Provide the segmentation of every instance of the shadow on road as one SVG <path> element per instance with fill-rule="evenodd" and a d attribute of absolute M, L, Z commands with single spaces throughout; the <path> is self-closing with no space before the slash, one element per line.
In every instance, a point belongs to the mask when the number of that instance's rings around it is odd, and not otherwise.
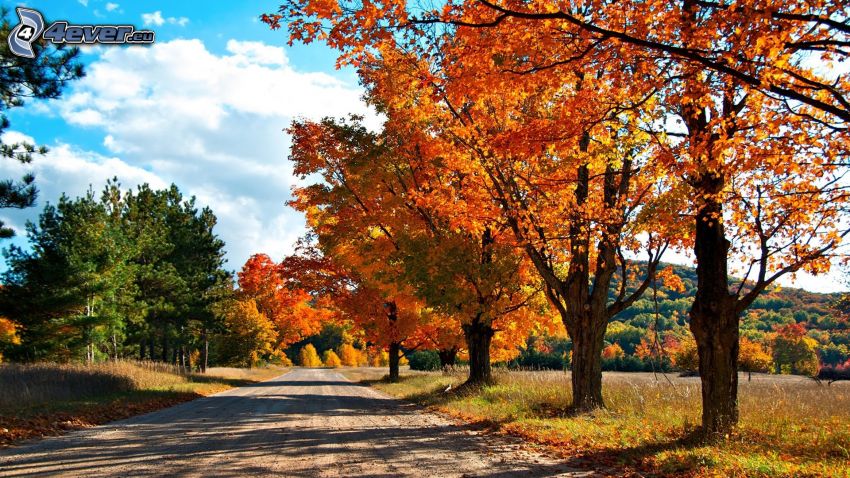
<path fill-rule="evenodd" d="M 364 385 L 338 380 L 290 379 L 274 380 L 246 386 L 234 394 L 221 394 L 109 425 L 96 431 L 79 433 L 0 453 L 0 476 L 22 476 L 63 473 L 76 475 L 103 474 L 159 475 L 210 474 L 217 476 L 280 474 L 288 476 L 315 476 L 318 470 L 327 467 L 339 468 L 340 476 L 396 476 L 410 474 L 409 469 L 430 475 L 426 470 L 461 470 L 465 465 L 463 461 L 493 452 L 486 438 L 472 432 L 477 425 L 457 426 L 423 415 L 418 407 L 368 393 Z M 474 476 L 504 477 L 511 476 L 554 476 L 568 469 L 564 464 L 544 464 L 531 461 L 475 471 Z"/>

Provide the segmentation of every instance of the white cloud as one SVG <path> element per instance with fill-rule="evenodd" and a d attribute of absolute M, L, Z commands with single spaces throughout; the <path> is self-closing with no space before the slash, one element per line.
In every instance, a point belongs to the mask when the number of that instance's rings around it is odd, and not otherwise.
<path fill-rule="evenodd" d="M 88 0 L 78 0 L 78 4 L 79 3 L 85 7 L 89 6 L 88 5 Z"/>
<path fill-rule="evenodd" d="M 102 144 L 113 158 L 106 158 L 65 145 L 55 147 L 48 162 L 65 161 L 77 174 L 55 165 L 36 171 L 44 199 L 55 201 L 60 189 L 75 195 L 83 193 L 91 181 L 98 189 L 111 174 L 103 169 L 110 159 L 121 162 L 119 179 L 128 184 L 141 178 L 177 184 L 186 195 L 197 195 L 199 205 L 210 205 L 219 219 L 217 233 L 226 241 L 230 268 L 238 269 L 251 253 L 265 252 L 278 259 L 290 252 L 296 238 L 305 232 L 302 216 L 284 205 L 296 180 L 286 159 L 290 140 L 282 131 L 296 117 L 316 118 L 354 113 L 365 115 L 373 127 L 381 121 L 361 102 L 362 89 L 324 74 L 297 71 L 290 65 L 284 48 L 257 42 L 229 41 L 224 54 L 212 54 L 200 40 L 174 40 L 143 48 L 103 49 L 98 59 L 89 64 L 86 77 L 76 83 L 56 104 L 56 110 L 69 124 L 103 132 Z M 73 178 L 99 176 L 97 180 Z M 93 161 L 93 167 L 79 161 Z M 37 211 L 30 211 L 28 217 L 34 217 Z"/>
<path fill-rule="evenodd" d="M 117 10 L 120 6 L 120 5 L 116 3 L 115 3 L 110 2 L 106 3 L 105 8 L 107 12 L 111 12 Z"/>
<path fill-rule="evenodd" d="M 142 19 L 145 26 L 149 26 L 153 25 L 157 26 L 161 26 L 166 23 L 181 26 L 186 26 L 190 20 L 186 17 L 163 17 L 161 10 L 156 12 L 142 14 Z"/>
<path fill-rule="evenodd" d="M 83 195 L 91 186 L 97 193 L 109 178 L 118 177 L 125 189 L 134 187 L 143 183 L 147 183 L 156 188 L 166 187 L 169 182 L 151 172 L 139 167 L 129 164 L 121 159 L 82 150 L 71 145 L 61 143 L 50 146 L 50 151 L 44 156 L 36 155 L 30 164 L 24 164 L 14 161 L 0 161 L 0 178 L 18 179 L 28 172 L 35 173 L 39 196 L 37 207 L 22 210 L 8 209 L 0 209 L 0 218 L 15 229 L 18 235 L 23 235 L 25 220 L 35 220 L 46 202 L 56 203 L 63 192 L 71 196 Z M 33 138 L 14 131 L 7 131 L 3 136 L 3 142 L 18 142 L 37 143 Z"/>
<path fill-rule="evenodd" d="M 154 25 L 159 26 L 164 25 L 165 21 L 160 11 L 156 11 L 152 13 L 143 13 L 142 16 L 143 22 L 145 26 Z"/>
<path fill-rule="evenodd" d="M 246 64 L 251 63 L 284 66 L 288 64 L 288 59 L 285 52 L 282 48 L 268 45 L 261 42 L 228 40 L 226 47 L 227 51 L 233 54 L 235 58 L 242 60 Z"/>

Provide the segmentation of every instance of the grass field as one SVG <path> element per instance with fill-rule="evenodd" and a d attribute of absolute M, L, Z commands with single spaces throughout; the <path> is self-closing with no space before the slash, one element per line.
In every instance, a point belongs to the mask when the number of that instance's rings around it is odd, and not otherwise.
<path fill-rule="evenodd" d="M 611 466 L 636 476 L 657 475 L 668 476 L 847 477 L 850 472 L 850 383 L 819 384 L 807 378 L 791 376 L 754 375 L 751 382 L 742 373 L 740 387 L 741 424 L 736 433 L 719 444 L 707 445 L 695 440 L 694 433 L 700 418 L 700 390 L 698 378 L 685 378 L 639 373 L 604 373 L 604 392 L 607 408 L 589 415 L 570 416 L 570 376 L 562 372 L 495 372 L 495 384 L 477 389 L 456 388 L 466 379 L 462 370 L 448 374 L 438 373 L 406 372 L 399 383 L 386 383 L 379 378 L 386 371 L 378 369 L 355 369 L 344 372 L 353 380 L 362 380 L 389 394 L 428 406 L 461 419 L 549 446 L 577 467 Z"/>
<path fill-rule="evenodd" d="M 91 365 L 73 364 L 0 364 L 0 448 L 24 439 L 59 434 L 68 430 L 83 428 L 148 412 L 232 388 L 268 379 L 284 373 L 285 369 L 279 367 L 248 369 L 226 368 L 212 368 L 204 375 L 181 373 L 177 367 L 153 362 L 118 361 Z"/>

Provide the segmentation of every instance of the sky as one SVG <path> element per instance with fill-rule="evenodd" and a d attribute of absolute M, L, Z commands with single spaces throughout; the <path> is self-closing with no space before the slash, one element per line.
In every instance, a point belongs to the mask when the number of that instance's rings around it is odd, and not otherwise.
<path fill-rule="evenodd" d="M 33 102 L 6 112 L 12 124 L 3 141 L 27 140 L 50 147 L 50 153 L 24 166 L 8 160 L 0 162 L 0 178 L 17 178 L 34 171 L 40 193 L 38 206 L 23 210 L 0 209 L 0 218 L 19 232 L 13 243 L 25 246 L 24 227 L 27 220 L 35 220 L 46 202 L 55 203 L 63 192 L 71 197 L 84 194 L 90 187 L 99 192 L 109 178 L 116 177 L 125 189 L 144 183 L 160 188 L 175 183 L 186 196 L 195 196 L 199 206 L 209 206 L 218 218 L 217 233 L 226 243 L 227 269 L 236 270 L 254 253 L 265 253 L 278 261 L 293 250 L 294 242 L 306 232 L 302 215 L 286 206 L 292 186 L 298 183 L 286 158 L 291 140 L 283 130 L 295 119 L 358 114 L 367 116 L 367 124 L 378 125 L 380 120 L 364 103 L 354 70 L 335 68 L 335 52 L 320 44 L 287 46 L 286 32 L 272 31 L 259 21 L 259 14 L 276 12 L 279 1 L 253 2 L 89 0 L 2 2 L 12 12 L 17 5 L 38 9 L 48 23 L 61 19 L 79 25 L 128 24 L 157 33 L 154 46 L 86 46 L 81 55 L 88 75 L 70 86 L 59 100 Z M 801 274 L 782 283 L 824 293 L 848 289 L 838 270 L 820 278 Z M 693 263 L 686 255 L 670 255 L 669 260 L 680 263 Z"/>

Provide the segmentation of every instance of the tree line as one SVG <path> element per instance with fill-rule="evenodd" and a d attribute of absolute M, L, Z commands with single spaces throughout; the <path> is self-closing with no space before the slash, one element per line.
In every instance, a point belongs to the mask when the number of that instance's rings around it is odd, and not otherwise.
<path fill-rule="evenodd" d="M 189 367 L 191 358 L 202 370 L 207 366 L 210 335 L 222 331 L 221 315 L 216 308 L 233 292 L 231 274 L 224 269 L 224 243 L 214 232 L 216 217 L 209 208 L 197 209 L 194 198 L 185 198 L 175 185 L 158 191 L 146 184 L 125 192 L 116 181 L 110 181 L 98 197 L 91 189 L 83 197 L 71 198 L 63 195 L 55 205 L 47 203 L 36 222 L 27 223 L 28 249 L 10 245 L 4 252 L 8 268 L 2 275 L 3 286 L 0 290 L 0 313 L 19 325 L 17 340 L 4 346 L 4 355 L 11 360 L 91 361 L 132 357 L 170 362 Z"/>
<path fill-rule="evenodd" d="M 534 314 L 534 296 L 543 295 L 572 338 L 572 402 L 578 411 L 604 407 L 600 366 L 609 321 L 636 304 L 656 280 L 675 280 L 656 266 L 667 248 L 689 251 L 696 260 L 697 284 L 687 323 L 696 345 L 703 400 L 702 428 L 707 436 L 724 436 L 738 421 L 737 392 L 742 313 L 782 276 L 800 271 L 826 273 L 848 232 L 845 175 L 848 150 L 848 79 L 821 65 L 835 65 L 849 55 L 847 9 L 842 3 L 653 1 L 600 2 L 450 1 L 433 10 L 412 3 L 293 0 L 261 18 L 273 28 L 286 27 L 291 42 L 322 41 L 339 50 L 339 64 L 356 66 L 368 100 L 386 119 L 378 132 L 367 131 L 357 120 L 298 122 L 292 128 L 296 174 L 320 174 L 325 182 L 296 191 L 295 207 L 305 212 L 323 253 L 355 278 L 351 291 L 371 289 L 389 327 L 391 359 L 401 337 L 402 315 L 421 316 L 419 306 L 456 317 L 471 355 L 472 382 L 488 379 L 485 351 L 498 330 L 546 322 L 513 318 L 519 309 Z M 633 257 L 644 256 L 649 266 L 639 271 Z"/>

